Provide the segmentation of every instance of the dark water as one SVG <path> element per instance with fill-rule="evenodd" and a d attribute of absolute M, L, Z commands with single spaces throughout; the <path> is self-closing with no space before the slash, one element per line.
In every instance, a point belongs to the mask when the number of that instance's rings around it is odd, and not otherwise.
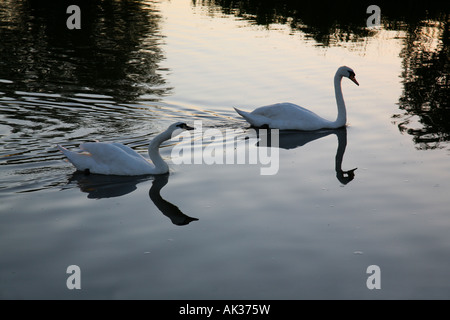
<path fill-rule="evenodd" d="M 26 91 L 63 94 L 84 93 L 92 93 L 112 96 L 117 101 L 131 102 L 144 93 L 150 95 L 156 100 L 170 91 L 164 79 L 165 70 L 159 69 L 159 62 L 164 58 L 160 48 L 164 37 L 159 31 L 160 15 L 150 3 L 130 2 L 125 4 L 114 1 L 105 4 L 100 1 L 86 1 L 79 4 L 83 7 L 82 28 L 68 31 L 65 20 L 69 17 L 65 10 L 72 2 L 60 1 L 56 3 L 49 1 L 15 1 L 10 3 L 7 1 L 2 4 L 2 22 L 1 37 L 8 40 L 8 45 L 2 47 L 2 61 L 1 65 L 3 78 L 13 81 L 11 89 Z"/>
<path fill-rule="evenodd" d="M 0 221 L 0 298 L 8 299 L 384 299 L 450 298 L 449 138 L 449 5 L 418 2 L 381 3 L 381 27 L 366 28 L 366 2 L 334 2 L 300 4 L 296 1 L 40 1 L 25 0 L 0 2 Z M 332 120 L 336 111 L 331 78 L 339 65 L 349 64 L 356 72 L 360 87 L 342 83 L 350 125 L 343 129 L 309 133 L 284 132 L 280 135 L 278 172 L 274 175 L 260 175 L 262 164 L 175 164 L 171 152 L 178 144 L 171 140 L 162 145 L 161 154 L 170 164 L 171 174 L 157 177 L 107 177 L 77 173 L 56 148 L 56 143 L 74 149 L 82 142 L 95 140 L 121 142 L 146 155 L 147 142 L 173 122 L 201 123 L 203 131 L 225 132 L 234 129 L 233 137 L 247 147 L 235 151 L 243 153 L 260 148 L 247 143 L 252 132 L 232 107 L 248 110 L 269 103 L 288 101 L 301 104 Z M 77 3 L 81 9 L 81 30 L 68 30 L 66 25 L 68 5 Z M 366 269 L 373 264 L 381 268 L 381 289 L 368 289 Z M 81 268 L 81 290 L 69 290 L 66 284 L 70 264 Z M 202 141 L 202 148 L 221 146 L 222 140 Z"/>

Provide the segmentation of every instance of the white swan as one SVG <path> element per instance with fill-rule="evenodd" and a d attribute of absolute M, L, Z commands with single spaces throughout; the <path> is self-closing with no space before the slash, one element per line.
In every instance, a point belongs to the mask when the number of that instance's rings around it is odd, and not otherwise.
<path fill-rule="evenodd" d="M 166 162 L 164 161 L 159 153 L 159 147 L 161 143 L 171 138 L 172 134 L 178 129 L 190 130 L 195 129 L 181 122 L 177 122 L 169 126 L 167 130 L 156 136 L 150 143 L 148 149 L 149 156 L 153 164 L 132 149 L 119 143 L 105 143 L 97 142 L 80 144 L 80 148 L 85 152 L 79 153 L 70 151 L 58 144 L 58 147 L 75 167 L 78 170 L 96 174 L 113 175 L 134 176 L 152 174 L 163 174 L 168 172 L 169 168 Z"/>
<path fill-rule="evenodd" d="M 326 120 L 313 112 L 300 106 L 290 103 L 281 103 L 260 107 L 249 113 L 235 108 L 236 112 L 242 116 L 246 120 L 254 127 L 263 127 L 276 128 L 282 130 L 300 130 L 309 131 L 323 129 L 333 129 L 342 127 L 346 125 L 346 109 L 342 93 L 341 84 L 342 77 L 347 77 L 359 86 L 359 84 L 355 78 L 355 73 L 350 67 L 342 66 L 337 71 L 334 78 L 335 95 L 337 104 L 338 112 L 337 119 L 333 121 Z"/>

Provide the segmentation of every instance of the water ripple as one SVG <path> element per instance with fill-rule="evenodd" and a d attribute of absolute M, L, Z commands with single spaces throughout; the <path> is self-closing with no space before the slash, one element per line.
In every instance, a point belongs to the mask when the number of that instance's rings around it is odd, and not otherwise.
<path fill-rule="evenodd" d="M 196 121 L 202 120 L 202 129 L 213 128 L 225 129 L 241 126 L 242 122 L 229 112 L 222 113 L 176 102 L 158 102 L 143 100 L 131 103 L 117 103 L 112 97 L 102 94 L 75 93 L 71 95 L 37 92 L 15 91 L 0 97 L 0 153 L 1 179 L 0 188 L 15 192 L 24 192 L 53 187 L 62 178 L 57 176 L 67 173 L 66 168 L 72 168 L 62 161 L 65 157 L 56 149 L 56 144 L 62 144 L 69 148 L 77 148 L 80 143 L 90 141 L 118 141 L 145 154 L 149 140 L 168 126 L 171 122 L 182 121 L 192 124 Z"/>

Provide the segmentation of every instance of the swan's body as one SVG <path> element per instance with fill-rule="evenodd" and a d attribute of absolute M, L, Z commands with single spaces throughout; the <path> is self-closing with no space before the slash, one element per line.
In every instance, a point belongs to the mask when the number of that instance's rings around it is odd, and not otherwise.
<path fill-rule="evenodd" d="M 330 121 L 323 118 L 311 111 L 300 106 L 290 103 L 281 103 L 260 107 L 251 112 L 246 112 L 235 108 L 236 112 L 242 116 L 246 120 L 254 127 L 263 127 L 276 128 L 282 130 L 300 130 L 309 131 L 323 129 L 334 129 L 342 127 L 346 125 L 346 109 L 342 93 L 341 84 L 342 77 L 347 77 L 356 84 L 359 85 L 355 78 L 355 73 L 350 67 L 342 66 L 337 71 L 334 78 L 335 95 L 338 109 L 338 114 L 335 121 Z"/>
<path fill-rule="evenodd" d="M 78 170 L 96 174 L 132 176 L 155 174 L 163 174 L 168 172 L 169 168 L 166 162 L 164 161 L 159 153 L 159 147 L 161 143 L 171 138 L 173 132 L 179 129 L 189 130 L 194 129 L 180 122 L 173 124 L 165 131 L 155 137 L 150 143 L 148 149 L 149 156 L 153 163 L 151 163 L 141 155 L 132 149 L 119 143 L 105 143 L 97 142 L 80 144 L 80 149 L 85 151 L 81 153 L 70 151 L 58 144 L 58 147 L 75 167 Z"/>

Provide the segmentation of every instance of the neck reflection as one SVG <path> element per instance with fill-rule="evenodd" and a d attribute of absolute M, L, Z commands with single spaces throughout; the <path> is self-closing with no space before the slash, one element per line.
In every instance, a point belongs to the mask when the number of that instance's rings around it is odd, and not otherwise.
<path fill-rule="evenodd" d="M 181 226 L 182 225 L 186 225 L 193 221 L 197 221 L 198 219 L 186 215 L 176 206 L 162 198 L 160 194 L 161 189 L 168 183 L 169 175 L 169 174 L 156 175 L 151 188 L 150 187 L 149 194 L 150 198 L 161 212 L 171 220 L 173 224 Z"/>
<path fill-rule="evenodd" d="M 279 131 L 279 148 L 288 149 L 294 149 L 305 145 L 311 142 L 322 138 L 332 134 L 336 135 L 338 142 L 335 159 L 335 165 L 336 177 L 339 181 L 341 183 L 345 185 L 352 181 L 355 177 L 355 171 L 357 168 L 345 171 L 342 168 L 343 159 L 347 144 L 347 128 L 345 127 L 335 129 L 326 129 L 315 131 L 304 131 L 282 130 Z M 270 130 L 262 129 L 256 129 L 258 140 L 261 136 L 270 135 Z M 268 136 L 263 138 L 268 142 L 264 146 L 270 147 L 271 137 Z M 256 146 L 260 146 L 258 142 Z"/>

